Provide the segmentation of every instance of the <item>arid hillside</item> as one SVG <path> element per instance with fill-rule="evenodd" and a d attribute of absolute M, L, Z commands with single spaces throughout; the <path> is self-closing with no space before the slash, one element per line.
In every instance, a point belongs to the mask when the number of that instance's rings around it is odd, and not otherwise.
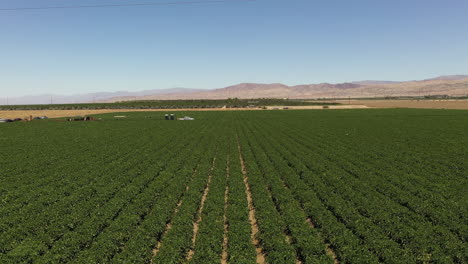
<path fill-rule="evenodd" d="M 207 99 L 242 98 L 289 98 L 294 99 L 317 98 L 350 97 L 374 97 L 397 96 L 413 96 L 436 95 L 462 96 L 468 94 L 468 76 L 457 76 L 457 78 L 441 77 L 433 79 L 420 81 L 398 82 L 389 82 L 369 81 L 335 84 L 328 84 L 330 83 L 289 86 L 280 83 L 270 84 L 245 83 L 218 89 L 185 93 L 174 93 L 143 96 L 136 98 L 139 100 L 151 100 L 160 99 L 164 100 L 179 99 Z M 116 97 L 110 101 L 118 101 L 135 100 L 135 97 Z"/>

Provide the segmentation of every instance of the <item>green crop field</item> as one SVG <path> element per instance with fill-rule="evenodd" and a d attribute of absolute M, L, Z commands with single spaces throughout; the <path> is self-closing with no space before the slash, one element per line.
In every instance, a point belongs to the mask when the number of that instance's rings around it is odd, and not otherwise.
<path fill-rule="evenodd" d="M 80 122 L 63 122 L 48 120 L 0 124 L 0 263 L 230 263 L 234 264 L 269 263 L 468 263 L 468 111 L 395 109 L 373 110 L 315 110 L 204 112 L 177 113 L 178 118 L 185 115 L 193 116 L 195 121 L 164 121 L 164 113 L 128 113 L 126 118 L 117 120 L 111 115 L 102 115 L 100 121 Z"/>

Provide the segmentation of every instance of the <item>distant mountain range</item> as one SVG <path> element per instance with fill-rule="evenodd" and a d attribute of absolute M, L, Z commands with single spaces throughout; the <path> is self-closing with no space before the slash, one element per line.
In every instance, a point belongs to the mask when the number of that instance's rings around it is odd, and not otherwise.
<path fill-rule="evenodd" d="M 124 97 L 128 100 L 136 100 L 142 97 L 149 96 L 153 96 L 169 94 L 179 94 L 199 92 L 205 90 L 197 89 L 175 88 L 169 89 L 159 89 L 131 92 L 126 91 L 108 92 L 89 93 L 85 94 L 65 95 L 48 94 L 25 96 L 20 97 L 8 98 L 8 103 L 6 98 L 2 98 L 1 93 L 0 96 L 1 100 L 0 105 L 3 105 L 7 103 L 11 105 L 43 104 L 65 104 L 82 103 L 111 101 L 115 98 Z"/>
<path fill-rule="evenodd" d="M 7 103 L 11 105 L 26 104 L 63 104 L 97 102 L 109 102 L 139 100 L 164 100 L 187 99 L 208 99 L 243 98 L 286 98 L 297 99 L 345 97 L 369 97 L 402 96 L 441 95 L 448 95 L 455 96 L 468 95 L 468 75 L 452 75 L 450 76 L 444 76 L 418 81 L 395 82 L 391 81 L 378 81 L 370 80 L 336 84 L 323 83 L 319 84 L 312 84 L 289 86 L 279 83 L 269 84 L 245 83 L 218 89 L 209 90 L 203 89 L 193 89 L 179 88 L 133 92 L 122 91 L 118 92 L 108 92 L 72 95 L 68 96 L 48 94 L 9 98 Z M 6 101 L 0 104 L 6 104 Z"/>
<path fill-rule="evenodd" d="M 141 100 L 154 100 L 158 99 L 162 100 L 185 99 L 207 99 L 242 98 L 281 98 L 302 99 L 317 98 L 350 97 L 373 97 L 396 96 L 448 95 L 455 96 L 468 95 L 468 75 L 454 75 L 452 76 L 442 76 L 431 79 L 419 81 L 396 82 L 388 81 L 363 81 L 335 84 L 326 83 L 289 86 L 279 83 L 269 84 L 245 83 L 218 89 L 184 93 L 170 93 L 144 96 L 137 99 Z M 126 97 L 117 97 L 110 101 L 119 101 L 132 100 L 132 98 Z"/>
<path fill-rule="evenodd" d="M 425 80 L 427 81 L 438 80 L 460 80 L 467 79 L 468 77 L 468 75 L 449 75 L 447 76 L 440 76 L 435 78 L 429 79 Z"/>

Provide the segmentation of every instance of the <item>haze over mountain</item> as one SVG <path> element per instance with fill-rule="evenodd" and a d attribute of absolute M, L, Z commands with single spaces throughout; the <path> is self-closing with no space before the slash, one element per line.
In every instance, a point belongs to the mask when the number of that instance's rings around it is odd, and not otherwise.
<path fill-rule="evenodd" d="M 468 95 L 468 75 L 458 75 L 456 76 L 442 76 L 428 80 L 400 82 L 384 81 L 364 81 L 336 84 L 323 83 L 319 84 L 312 84 L 289 86 L 280 83 L 268 84 L 244 83 L 223 88 L 189 93 L 173 93 L 145 96 L 138 98 L 140 100 L 154 100 L 159 99 L 163 100 L 186 99 L 220 99 L 237 97 L 238 98 L 280 98 L 303 99 L 321 98 L 358 97 L 410 96 L 433 95 L 444 95 L 457 96 Z M 124 97 L 117 97 L 110 101 L 119 101 L 132 100 L 132 98 Z"/>
<path fill-rule="evenodd" d="M 8 104 L 13 105 L 38 104 L 69 104 L 78 103 L 99 102 L 111 100 L 115 98 L 121 97 L 137 99 L 142 97 L 151 95 L 152 96 L 168 94 L 180 94 L 198 92 L 203 90 L 199 89 L 174 88 L 168 89 L 160 89 L 148 90 L 133 92 L 124 91 L 110 92 L 103 92 L 68 95 L 46 94 L 7 98 L 2 98 L 0 94 L 0 105 Z"/>
<path fill-rule="evenodd" d="M 426 81 L 435 80 L 459 80 L 468 79 L 468 75 L 450 75 L 446 76 L 441 76 L 434 78 L 430 79 L 426 79 Z"/>
<path fill-rule="evenodd" d="M 164 100 L 187 99 L 221 99 L 237 97 L 238 98 L 286 98 L 297 99 L 359 97 L 409 96 L 434 95 L 440 95 L 461 96 L 468 95 L 468 75 L 453 75 L 451 76 L 440 76 L 435 78 L 418 81 L 395 82 L 393 81 L 360 81 L 336 84 L 325 83 L 317 84 L 310 84 L 291 86 L 279 83 L 268 84 L 248 83 L 244 83 L 223 88 L 210 90 L 177 88 L 170 89 L 148 90 L 136 92 L 121 91 L 71 95 L 52 95 L 48 94 L 27 96 L 13 98 L 5 99 L 0 104 L 51 104 L 85 103 L 90 102 L 109 102 L 139 100 Z"/>

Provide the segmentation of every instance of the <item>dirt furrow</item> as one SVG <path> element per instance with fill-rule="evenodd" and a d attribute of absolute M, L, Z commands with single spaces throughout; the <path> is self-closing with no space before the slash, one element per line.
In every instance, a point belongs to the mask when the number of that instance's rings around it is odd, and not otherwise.
<path fill-rule="evenodd" d="M 186 258 L 187 262 L 191 262 L 190 261 L 195 253 L 194 248 L 199 229 L 199 226 L 202 220 L 202 214 L 204 206 L 205 203 L 210 189 L 210 186 L 213 174 L 214 167 L 215 165 L 216 157 L 214 157 L 212 162 L 212 166 L 209 174 L 207 183 L 204 190 L 199 209 L 197 213 L 198 218 L 197 219 L 193 224 L 192 248 L 189 251 Z"/>
<path fill-rule="evenodd" d="M 179 200 L 177 204 L 171 217 L 171 219 L 166 225 L 165 230 L 159 239 L 155 247 L 152 251 L 152 257 L 150 262 L 153 263 L 153 261 L 154 257 L 158 254 L 160 249 L 162 245 L 162 238 L 171 230 L 172 226 L 172 220 L 177 214 L 183 202 L 183 195 Z M 192 172 L 192 179 L 197 172 L 197 169 L 195 167 Z M 185 187 L 185 192 L 186 194 L 189 189 L 189 186 L 188 183 Z"/>
<path fill-rule="evenodd" d="M 259 233 L 259 230 L 256 217 L 255 216 L 255 209 L 253 205 L 253 201 L 247 172 L 241 150 L 240 144 L 238 139 L 238 147 L 240 163 L 241 163 L 242 172 L 244 179 L 243 179 L 245 186 L 249 212 L 249 221 L 251 225 L 252 229 L 251 236 L 252 242 L 255 246 L 257 255 L 256 260 L 256 264 L 262 264 L 266 263 L 265 256 L 261 247 L 260 242 L 257 238 L 257 234 Z"/>
<path fill-rule="evenodd" d="M 329 256 L 333 259 L 334 263 L 335 264 L 340 264 L 340 263 L 336 254 L 330 246 L 331 245 L 325 242 L 327 241 L 322 240 L 323 242 L 326 246 L 325 250 L 328 256 Z M 315 225 L 311 218 L 307 218 L 306 221 L 310 226 L 311 228 L 315 228 Z"/>
<path fill-rule="evenodd" d="M 293 240 L 291 236 L 289 234 L 285 233 L 284 232 L 285 239 L 287 243 L 291 245 L 293 244 Z M 296 257 L 295 264 L 301 264 L 303 263 L 300 259 Z"/>
<path fill-rule="evenodd" d="M 221 259 L 221 264 L 227 264 L 228 262 L 228 234 L 229 228 L 228 224 L 227 213 L 229 197 L 229 187 L 228 183 L 230 174 L 229 158 L 229 154 L 227 158 L 226 175 L 226 187 L 224 197 L 224 211 L 223 222 L 224 226 L 223 245 Z"/>
<path fill-rule="evenodd" d="M 169 221 L 166 225 L 165 230 L 162 235 L 160 239 L 158 241 L 155 247 L 152 252 L 153 259 L 152 257 L 151 262 L 152 264 L 153 262 L 154 257 L 158 254 L 160 249 L 162 245 L 162 238 L 171 230 L 172 226 L 172 221 Z M 181 197 L 181 199 L 178 202 L 174 211 L 172 215 L 171 219 L 177 214 L 183 202 Z M 187 185 L 185 191 L 188 191 L 189 187 Z"/>

